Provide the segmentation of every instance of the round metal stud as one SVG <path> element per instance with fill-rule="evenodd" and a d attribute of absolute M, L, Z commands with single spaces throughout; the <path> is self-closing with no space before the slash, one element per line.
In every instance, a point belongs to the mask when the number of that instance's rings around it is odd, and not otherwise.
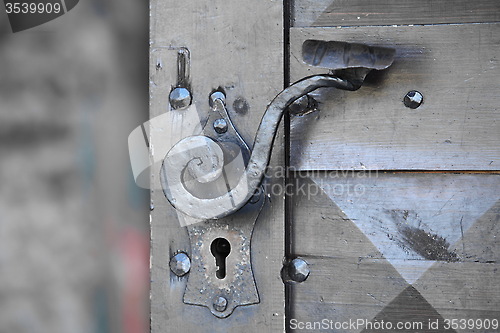
<path fill-rule="evenodd" d="M 423 96 L 420 92 L 413 90 L 407 93 L 404 98 L 403 101 L 406 107 L 413 109 L 417 108 L 422 104 L 423 100 Z"/>
<path fill-rule="evenodd" d="M 308 277 L 310 273 L 310 270 L 307 263 L 303 259 L 297 258 L 291 261 L 288 267 L 288 270 L 289 276 L 293 281 L 298 282 L 304 282 Z"/>
<path fill-rule="evenodd" d="M 220 119 L 216 119 L 213 124 L 214 129 L 218 134 L 222 134 L 227 132 L 228 129 L 228 125 L 225 119 L 219 118 Z"/>
<path fill-rule="evenodd" d="M 173 109 L 183 109 L 187 107 L 191 104 L 192 100 L 192 97 L 190 91 L 186 88 L 181 87 L 177 87 L 170 92 L 169 99 L 170 104 Z"/>
<path fill-rule="evenodd" d="M 170 261 L 170 268 L 173 273 L 179 277 L 186 275 L 190 270 L 191 266 L 190 258 L 189 258 L 187 254 L 181 252 L 172 257 Z"/>
<path fill-rule="evenodd" d="M 210 95 L 209 102 L 210 107 L 213 107 L 216 100 L 219 99 L 225 104 L 226 97 L 224 93 L 220 91 L 215 91 Z"/>
<path fill-rule="evenodd" d="M 221 296 L 219 296 L 215 298 L 213 305 L 215 310 L 219 312 L 223 312 L 226 310 L 227 306 L 227 299 Z"/>

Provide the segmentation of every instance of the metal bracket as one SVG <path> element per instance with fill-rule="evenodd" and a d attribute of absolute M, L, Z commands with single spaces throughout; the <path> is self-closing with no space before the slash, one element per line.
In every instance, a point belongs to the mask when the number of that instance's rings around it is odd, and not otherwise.
<path fill-rule="evenodd" d="M 220 318 L 227 318 L 237 306 L 256 304 L 260 302 L 252 270 L 250 251 L 251 238 L 256 220 L 264 203 L 264 195 L 259 195 L 256 202 L 248 204 L 237 213 L 220 220 L 212 221 L 188 226 L 188 232 L 190 236 L 192 265 L 188 282 L 184 296 L 184 303 L 188 304 L 205 306 L 209 308 L 212 314 Z M 217 265 L 213 252 L 218 240 L 226 240 L 230 246 L 230 253 L 225 259 L 224 278 L 220 278 L 217 271 L 222 268 Z"/>
<path fill-rule="evenodd" d="M 250 249 L 251 239 L 255 223 L 265 201 L 263 191 L 258 191 L 246 205 L 235 214 L 216 220 L 207 219 L 200 223 L 187 225 L 191 246 L 192 264 L 183 300 L 186 304 L 206 306 L 216 317 L 225 318 L 232 314 L 236 307 L 259 303 L 259 298 L 251 266 Z M 177 184 L 181 186 L 205 200 L 222 195 L 230 191 L 237 183 L 245 171 L 250 155 L 250 149 L 236 130 L 225 107 L 225 95 L 218 90 L 210 96 L 211 113 L 203 130 L 203 136 L 190 137 L 185 140 L 181 150 L 177 151 L 173 161 L 188 162 L 180 183 L 175 184 L 163 168 L 161 181 L 170 187 L 170 191 L 178 191 Z M 214 154 L 204 154 L 205 144 L 213 145 Z M 219 249 L 222 245 L 226 249 Z"/>

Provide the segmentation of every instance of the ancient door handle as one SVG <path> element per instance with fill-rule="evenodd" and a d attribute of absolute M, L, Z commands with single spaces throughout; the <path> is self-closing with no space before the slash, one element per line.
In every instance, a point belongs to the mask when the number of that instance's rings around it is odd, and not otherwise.
<path fill-rule="evenodd" d="M 191 268 L 183 299 L 185 304 L 207 307 L 215 317 L 224 318 L 230 316 L 236 307 L 257 304 L 261 301 L 253 275 L 250 246 L 254 225 L 265 202 L 263 193 L 259 189 L 267 167 L 280 120 L 294 101 L 321 87 L 332 87 L 344 90 L 357 90 L 370 70 L 387 68 L 393 62 L 394 50 L 340 42 L 306 41 L 303 45 L 303 61 L 312 66 L 325 67 L 335 71 L 328 74 L 310 76 L 297 81 L 279 93 L 268 106 L 263 116 L 256 134 L 252 151 L 246 144 L 231 121 L 225 105 L 225 95 L 220 91 L 213 92 L 209 98 L 211 109 L 207 123 L 203 128 L 203 135 L 190 136 L 181 140 L 168 151 L 162 165 L 160 179 L 164 193 L 171 204 L 180 212 L 188 231 L 191 247 Z M 177 260 L 173 257 L 171 263 L 174 274 L 178 275 Z M 211 219 L 211 223 L 195 223 Z M 188 274 L 182 270 L 179 274 Z"/>
<path fill-rule="evenodd" d="M 330 68 L 332 74 L 316 75 L 304 78 L 294 83 L 279 93 L 268 106 L 263 116 L 256 134 L 251 154 L 234 186 L 215 196 L 204 197 L 192 192 L 186 184 L 186 177 L 204 184 L 215 181 L 223 176 L 223 167 L 228 164 L 226 158 L 235 154 L 228 154 L 217 138 L 204 135 L 188 137 L 178 142 L 166 155 L 161 171 L 161 183 L 166 197 L 176 209 L 193 218 L 204 220 L 222 218 L 237 211 L 250 200 L 261 184 L 266 168 L 269 162 L 273 144 L 279 123 L 287 109 L 297 99 L 319 88 L 330 87 L 352 91 L 359 89 L 369 71 L 373 69 L 385 69 L 392 64 L 395 52 L 393 49 L 341 42 L 330 42 L 310 40 L 303 43 L 303 61 L 312 66 Z M 238 137 L 233 141 L 243 148 L 243 155 L 250 153 L 248 148 L 234 128 L 225 109 L 223 94 L 212 95 L 212 109 L 223 115 L 214 129 L 220 134 L 228 125 Z"/>

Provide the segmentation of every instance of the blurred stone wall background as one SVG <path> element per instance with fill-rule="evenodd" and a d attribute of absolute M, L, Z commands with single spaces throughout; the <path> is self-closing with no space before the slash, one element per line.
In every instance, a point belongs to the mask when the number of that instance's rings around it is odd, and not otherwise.
<path fill-rule="evenodd" d="M 112 332 L 143 333 L 149 330 L 148 310 L 149 274 L 149 193 L 135 186 L 128 157 L 127 138 L 130 132 L 148 118 L 148 0 L 82 0 L 72 11 L 47 24 L 15 34 L 11 32 L 2 4 L 0 15 L 0 333 L 65 333 Z"/>

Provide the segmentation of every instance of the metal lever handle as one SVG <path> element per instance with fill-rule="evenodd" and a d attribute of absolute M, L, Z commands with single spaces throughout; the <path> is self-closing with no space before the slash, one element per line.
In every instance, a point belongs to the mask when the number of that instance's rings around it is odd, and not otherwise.
<path fill-rule="evenodd" d="M 161 180 L 164 192 L 170 203 L 178 210 L 192 217 L 205 220 L 222 218 L 237 211 L 249 201 L 261 183 L 270 158 L 273 144 L 277 131 L 279 123 L 288 107 L 297 99 L 319 88 L 330 87 L 353 91 L 359 89 L 366 75 L 371 69 L 390 66 L 394 53 L 393 49 L 377 48 L 371 48 L 367 46 L 360 49 L 366 61 L 362 60 L 360 64 L 367 67 L 346 69 L 335 75 L 317 75 L 305 78 L 291 85 L 278 94 L 268 106 L 263 116 L 255 137 L 253 149 L 247 166 L 237 185 L 224 194 L 214 198 L 200 198 L 189 192 L 183 184 L 183 176 L 186 172 L 197 175 L 200 181 L 208 182 L 221 176 L 224 163 L 224 154 L 217 142 L 206 136 L 196 136 L 188 137 L 180 141 L 166 154 L 161 172 Z M 377 50 L 382 49 L 391 51 L 383 53 L 385 58 L 390 52 L 390 61 L 379 67 L 376 54 L 373 49 Z M 346 43 L 341 43 L 344 51 L 343 59 L 348 59 L 349 49 L 344 48 Z M 355 52 L 359 60 L 360 47 L 353 47 Z M 214 103 L 223 103 L 220 99 Z M 339 45 L 328 44 L 330 47 Z M 304 53 L 304 58 L 310 53 Z"/>

